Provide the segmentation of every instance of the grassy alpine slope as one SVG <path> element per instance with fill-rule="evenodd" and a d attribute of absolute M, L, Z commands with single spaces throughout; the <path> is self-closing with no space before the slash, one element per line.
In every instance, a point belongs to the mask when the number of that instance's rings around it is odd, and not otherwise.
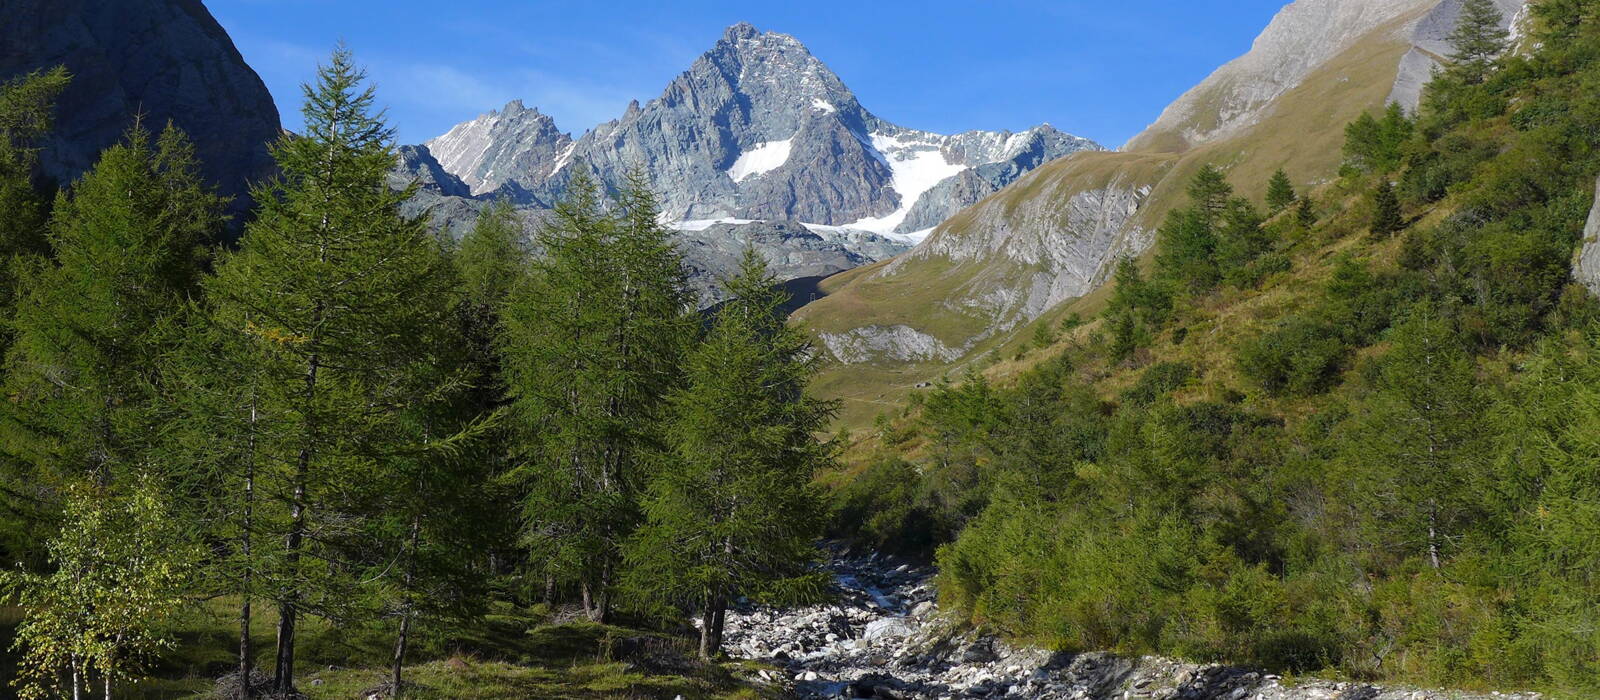
<path fill-rule="evenodd" d="M 1141 251 L 1168 212 L 1183 204 L 1185 183 L 1205 163 L 1227 168 L 1231 177 L 1251 194 L 1259 197 L 1270 174 L 1282 167 L 1298 184 L 1324 181 L 1338 168 L 1344 125 L 1365 111 L 1381 108 L 1393 85 L 1401 56 L 1411 47 L 1400 31 L 1421 13 L 1416 8 L 1364 34 L 1270 104 L 1256 123 L 1211 141 L 1188 147 L 1178 132 L 1199 127 L 1187 121 L 1154 127 L 1123 151 L 1073 154 L 1044 166 L 944 224 L 923 247 L 889 263 L 854 270 L 824 283 L 825 296 L 796 313 L 821 334 L 837 334 L 868 326 L 910 325 L 964 352 L 958 361 L 835 363 L 820 376 L 818 388 L 842 399 L 841 424 L 848 428 L 862 428 L 888 405 L 900 404 L 914 385 L 995 361 L 1031 338 L 1031 316 L 988 302 L 1027 294 L 1029 286 L 1065 274 L 1059 267 L 1027 262 L 1007 252 L 1016 249 L 1076 248 L 1089 266 L 1080 294 L 1092 300 L 1119 254 Z M 1066 218 L 1074 197 L 1110 185 L 1129 193 L 1142 191 L 1137 212 L 1100 239 L 1084 232 L 1085 225 Z M 1084 305 L 1067 302 L 1041 309 L 1041 319 L 1058 321 Z M 1222 100 L 1228 84 L 1202 86 L 1217 94 L 1200 94 L 1199 102 Z M 975 247 L 983 252 L 955 258 L 943 252 Z M 1202 109 L 1192 119 L 1206 119 Z"/>
<path fill-rule="evenodd" d="M 1373 113 L 1349 123 L 1338 166 L 1323 158 L 1313 206 L 1271 211 L 1256 202 L 1268 179 L 1236 151 L 1211 151 L 1219 167 L 1190 174 L 1145 266 L 1124 265 L 1101 296 L 1072 305 L 984 371 L 913 394 L 907 409 L 852 445 L 851 469 L 837 475 L 837 529 L 885 546 L 937 551 L 944 601 L 972 622 L 1055 647 L 1162 653 L 1308 673 L 1478 688 L 1538 687 L 1580 697 L 1600 689 L 1596 608 L 1600 610 L 1595 425 L 1600 418 L 1600 314 L 1569 272 L 1600 168 L 1600 2 L 1549 0 L 1534 5 L 1531 49 L 1492 60 L 1465 56 L 1433 83 L 1417 116 Z"/>

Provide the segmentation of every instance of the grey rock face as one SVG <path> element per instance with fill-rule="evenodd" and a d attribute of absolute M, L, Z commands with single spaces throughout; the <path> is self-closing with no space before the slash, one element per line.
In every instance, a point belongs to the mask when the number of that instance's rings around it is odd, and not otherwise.
<path fill-rule="evenodd" d="M 1574 269 L 1574 278 L 1594 294 L 1600 297 L 1600 182 L 1597 182 L 1596 201 L 1588 219 L 1579 256 Z"/>
<path fill-rule="evenodd" d="M 171 121 L 193 140 L 205 174 L 225 194 L 241 197 L 234 202 L 235 213 L 247 210 L 247 181 L 271 172 L 273 165 L 266 146 L 281 133 L 278 110 L 264 84 L 242 58 L 227 34 L 198 0 L 6 0 L 0 17 L 0 80 L 60 64 L 66 66 L 75 77 L 57 107 L 57 127 L 41 153 L 43 172 L 61 182 L 70 182 L 94 164 L 103 149 L 118 142 L 140 113 L 147 128 L 158 130 Z"/>
<path fill-rule="evenodd" d="M 937 184 L 920 198 L 908 213 L 905 220 L 900 227 L 909 231 L 916 231 L 934 228 L 961 210 L 998 191 L 1000 187 L 981 175 L 977 169 L 964 171 Z"/>
<path fill-rule="evenodd" d="M 909 248 L 907 244 L 864 232 L 817 232 L 791 220 L 742 224 L 717 224 L 700 231 L 681 231 L 676 238 L 690 273 L 689 283 L 698 296 L 702 309 L 727 299 L 719 284 L 720 280 L 736 271 L 745 247 L 753 247 L 767 260 L 774 274 L 784 281 L 824 278 L 855 267 L 898 255 Z"/>
<path fill-rule="evenodd" d="M 391 172 L 388 178 L 391 186 L 401 190 L 413 182 L 421 188 L 444 196 L 459 197 L 471 197 L 471 189 L 469 185 L 445 169 L 434 157 L 426 146 L 401 146 L 398 150 L 399 163 L 397 169 Z"/>
<path fill-rule="evenodd" d="M 1463 0 L 1442 0 L 1410 28 L 1412 47 L 1402 59 L 1395 86 L 1389 99 L 1413 111 L 1419 106 L 1423 90 L 1437 69 L 1442 67 L 1454 50 L 1449 40 L 1458 23 Z M 1494 0 L 1503 17 L 1503 27 L 1514 30 L 1525 16 L 1526 0 Z"/>
<path fill-rule="evenodd" d="M 674 220 L 743 219 L 794 220 L 823 225 L 845 225 L 879 233 L 910 233 L 930 228 L 952 213 L 1050 159 L 1098 145 L 1044 126 L 1019 134 L 977 131 L 951 136 L 904 129 L 867 112 L 838 77 L 793 37 L 738 23 L 649 103 L 631 105 L 619 119 L 597 126 L 572 142 L 547 117 L 517 103 L 460 125 L 427 144 L 445 170 L 462 178 L 476 195 L 495 194 L 532 206 L 546 206 L 561 195 L 576 164 L 586 165 L 602 182 L 615 187 L 630 168 L 641 168 L 661 200 L 664 214 Z M 939 183 L 974 168 L 987 187 L 954 184 L 938 188 Z"/>
<path fill-rule="evenodd" d="M 1256 40 L 1250 52 L 1225 65 L 1169 106 L 1152 126 L 1129 143 L 1129 149 L 1153 146 L 1159 137 L 1177 137 L 1165 147 L 1179 150 L 1237 133 L 1255 123 L 1276 98 L 1293 89 L 1319 67 L 1382 25 L 1412 17 L 1440 0 L 1297 0 L 1283 9 Z"/>
<path fill-rule="evenodd" d="M 457 125 L 444 135 L 425 143 L 444 171 L 454 174 L 471 188 L 470 194 L 480 194 L 496 190 L 510 182 L 515 182 L 523 188 L 536 185 L 549 177 L 561 163 L 562 155 L 570 153 L 573 142 L 570 136 L 558 130 L 553 120 L 536 109 L 525 108 L 520 100 L 513 100 L 500 111 L 492 111 L 474 120 Z"/>
<path fill-rule="evenodd" d="M 882 326 L 876 325 L 852 329 L 842 333 L 824 333 L 820 335 L 824 346 L 833 357 L 846 364 L 860 363 L 887 359 L 898 362 L 950 362 L 960 357 L 964 350 L 949 347 L 937 338 L 906 325 Z"/>

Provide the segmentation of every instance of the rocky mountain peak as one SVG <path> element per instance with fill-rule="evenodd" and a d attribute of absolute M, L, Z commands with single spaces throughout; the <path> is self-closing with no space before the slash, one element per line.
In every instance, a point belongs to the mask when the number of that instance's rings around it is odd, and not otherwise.
<path fill-rule="evenodd" d="M 443 169 L 459 178 L 471 188 L 472 195 L 491 192 L 510 183 L 550 176 L 559 157 L 572 143 L 572 137 L 560 130 L 552 118 L 535 108 L 527 108 L 519 98 L 509 102 L 499 110 L 493 110 L 473 120 L 459 124 L 443 135 L 424 144 Z"/>
<path fill-rule="evenodd" d="M 750 23 L 741 21 L 729 26 L 724 32 L 722 36 L 722 41 L 730 44 L 757 37 L 760 35 L 760 31 Z"/>
<path fill-rule="evenodd" d="M 951 215 L 1052 158 L 1099 146 L 1044 125 L 1019 133 L 983 130 L 949 136 L 897 126 L 868 112 L 837 74 L 795 37 L 741 23 L 732 26 L 653 100 L 631 103 L 618 119 L 602 124 L 571 141 L 538 112 L 514 104 L 464 123 L 426 144 L 442 169 L 470 185 L 473 196 L 496 196 L 539 208 L 559 199 L 570 179 L 569 165 L 582 163 L 605 184 L 617 185 L 629 170 L 641 167 L 659 197 L 664 215 L 685 225 L 713 220 L 784 221 L 874 233 L 910 242 Z"/>

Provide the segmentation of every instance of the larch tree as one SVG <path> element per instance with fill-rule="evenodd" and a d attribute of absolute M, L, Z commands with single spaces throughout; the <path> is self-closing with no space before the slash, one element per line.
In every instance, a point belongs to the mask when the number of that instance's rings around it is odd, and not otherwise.
<path fill-rule="evenodd" d="M 658 219 L 659 211 L 641 177 L 631 177 L 625 190 L 609 206 L 590 176 L 581 171 L 573 177 L 570 193 L 536 235 L 544 256 L 535 262 L 531 283 L 516 287 L 503 308 L 502 358 L 521 458 L 510 477 L 524 485 L 525 543 L 547 577 L 577 585 L 586 613 L 599 622 L 609 616 L 622 546 L 640 522 L 639 495 L 660 450 L 666 394 L 677 385 L 682 351 L 694 327 L 679 254 Z"/>
<path fill-rule="evenodd" d="M 52 129 L 55 101 L 71 80 L 65 68 L 31 73 L 0 83 L 0 357 L 9 346 L 10 331 L 7 324 L 13 311 L 17 289 L 14 273 L 14 260 L 20 256 L 47 253 L 46 231 L 49 206 L 36 181 L 39 142 Z"/>
<path fill-rule="evenodd" d="M 8 359 L 6 390 L 11 399 L 0 412 L 0 430 L 7 452 L 42 487 L 88 477 L 106 484 L 144 468 L 158 446 L 157 429 L 169 412 L 160 359 L 168 346 L 184 332 L 186 302 L 198 282 L 201 242 L 222 224 L 222 201 L 201 181 L 191 145 L 181 133 L 170 127 L 156 140 L 136 125 L 123 143 L 109 148 L 91 171 L 57 198 L 48 238 L 53 262 L 40 261 L 23 269 L 24 296 L 20 299 L 13 325 L 17 334 Z"/>
<path fill-rule="evenodd" d="M 747 248 L 738 274 L 724 285 L 731 298 L 718 311 L 707 336 L 688 356 L 686 385 L 672 395 L 671 455 L 653 480 L 645 504 L 649 522 L 629 546 L 633 588 L 692 607 L 701 616 L 700 656 L 707 659 L 719 653 L 726 607 L 739 596 L 787 596 L 816 583 L 808 566 L 816 557 L 814 542 L 821 530 L 823 510 L 811 483 L 815 474 L 830 463 L 832 446 L 817 439 L 833 415 L 835 404 L 806 396 L 806 385 L 817 369 L 816 354 L 804 332 L 788 325 L 782 305 L 788 300 L 758 253 Z"/>
<path fill-rule="evenodd" d="M 1491 432 L 1481 408 L 1487 403 L 1477 386 L 1475 367 L 1451 321 L 1428 301 L 1416 306 L 1389 334 L 1394 347 L 1384 359 L 1369 412 L 1356 421 L 1347 444 L 1355 476 L 1347 490 L 1372 542 L 1398 557 L 1421 556 L 1437 570 L 1461 539 L 1465 525 L 1474 520 L 1474 486 L 1479 483 L 1489 451 L 1485 442 Z"/>
<path fill-rule="evenodd" d="M 388 188 L 385 177 L 397 161 L 392 131 L 374 109 L 374 93 L 348 51 L 340 47 L 305 90 L 304 134 L 282 138 L 271 149 L 281 174 L 254 189 L 259 209 L 236 252 L 226 256 L 206 284 L 214 322 L 235 336 L 222 346 L 242 353 L 259 374 L 249 425 L 255 440 L 256 530 L 277 540 L 258 566 L 261 589 L 277 605 L 277 641 L 272 684 L 274 694 L 293 693 L 297 627 L 307 613 L 336 617 L 365 599 L 359 584 L 379 576 L 366 568 L 388 533 L 375 521 L 388 488 L 401 488 L 401 462 L 451 436 L 425 434 L 411 412 L 424 411 L 453 392 L 450 368 L 439 361 L 441 335 L 449 331 L 455 281 L 441 246 L 423 221 L 402 215 L 401 205 L 412 193 Z"/>

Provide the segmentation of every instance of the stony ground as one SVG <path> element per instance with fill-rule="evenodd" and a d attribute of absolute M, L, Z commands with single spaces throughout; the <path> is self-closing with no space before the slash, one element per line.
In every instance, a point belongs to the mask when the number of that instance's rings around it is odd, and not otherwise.
<path fill-rule="evenodd" d="M 783 610 L 747 607 L 728 614 L 725 649 L 733 656 L 772 662 L 784 671 L 763 671 L 763 678 L 801 698 L 1026 698 L 1074 700 L 1205 700 L 1538 700 L 1533 693 L 1468 694 L 1451 691 L 1389 688 L 1319 680 L 1302 680 L 1287 688 L 1278 676 L 1242 668 L 1188 663 L 1154 657 L 1124 658 L 1102 653 L 1066 654 L 1012 646 L 988 636 L 956 629 L 940 615 L 934 600 L 931 569 L 874 555 L 866 557 L 836 556 L 831 564 L 841 592 L 836 604 Z"/>

